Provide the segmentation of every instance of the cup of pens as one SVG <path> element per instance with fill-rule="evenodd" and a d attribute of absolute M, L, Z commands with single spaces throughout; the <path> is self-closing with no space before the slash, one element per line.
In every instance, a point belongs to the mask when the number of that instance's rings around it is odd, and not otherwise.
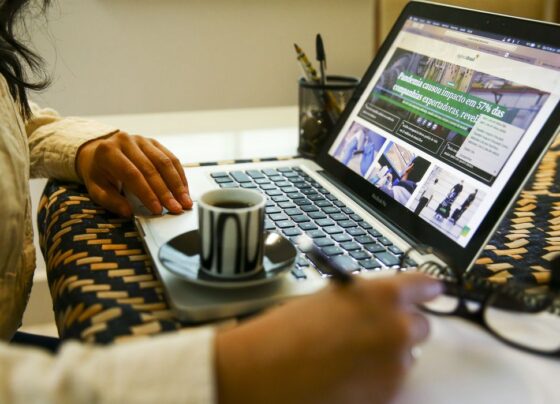
<path fill-rule="evenodd" d="M 299 62 L 303 70 L 304 76 L 299 81 L 299 138 L 298 153 L 304 157 L 313 158 L 317 155 L 329 134 L 337 122 L 346 105 L 359 83 L 359 79 L 353 77 L 333 75 L 325 75 L 326 58 L 321 37 L 317 35 L 316 41 L 317 55 L 320 71 L 319 75 L 301 48 L 294 43 Z"/>
<path fill-rule="evenodd" d="M 329 134 L 330 130 L 332 130 L 359 82 L 357 78 L 342 76 L 327 76 L 324 84 L 317 82 L 311 82 L 302 77 L 299 81 L 299 138 L 298 153 L 305 157 L 312 158 L 317 155 Z"/>

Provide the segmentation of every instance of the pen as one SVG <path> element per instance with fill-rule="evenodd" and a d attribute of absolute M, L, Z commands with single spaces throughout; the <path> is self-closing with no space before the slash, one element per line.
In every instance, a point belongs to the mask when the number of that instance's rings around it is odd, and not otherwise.
<path fill-rule="evenodd" d="M 330 258 L 318 247 L 314 244 L 312 239 L 306 235 L 302 235 L 297 240 L 298 248 L 310 258 L 312 262 L 320 268 L 322 272 L 331 275 L 331 279 L 335 282 L 344 285 L 351 283 L 353 279 L 352 275 L 339 263 L 336 257 Z"/>
<path fill-rule="evenodd" d="M 326 79 L 325 75 L 326 63 L 326 55 L 322 38 L 320 34 L 316 34 L 316 58 L 319 63 L 320 67 L 320 77 L 321 85 L 324 86 L 325 84 Z"/>

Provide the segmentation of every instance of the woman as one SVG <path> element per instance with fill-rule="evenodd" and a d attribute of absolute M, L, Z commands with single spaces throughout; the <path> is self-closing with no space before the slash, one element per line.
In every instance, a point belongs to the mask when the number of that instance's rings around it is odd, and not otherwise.
<path fill-rule="evenodd" d="M 51 110 L 40 109 L 28 101 L 27 91 L 44 87 L 25 78 L 25 66 L 38 67 L 38 58 L 12 36 L 14 24 L 27 4 L 27 0 L 0 0 L 0 193 L 4 199 L 0 217 L 0 338 L 0 402 L 92 402 L 289 403 L 314 403 L 385 402 L 392 397 L 411 361 L 411 348 L 428 336 L 427 320 L 412 309 L 415 304 L 431 298 L 440 291 L 440 284 L 420 276 L 404 276 L 373 282 L 360 281 L 348 288 L 331 288 L 311 297 L 292 302 L 236 327 L 227 329 L 202 328 L 109 347 L 86 346 L 75 342 L 64 343 L 55 357 L 40 349 L 16 347 L 8 343 L 19 325 L 30 289 L 34 265 L 28 184 L 29 176 L 44 176 L 84 182 L 94 200 L 111 211 L 130 217 L 130 207 L 119 191 L 124 187 L 132 191 L 156 214 L 164 207 L 175 213 L 192 207 L 186 179 L 178 160 L 157 142 L 78 118 L 64 119 Z"/>

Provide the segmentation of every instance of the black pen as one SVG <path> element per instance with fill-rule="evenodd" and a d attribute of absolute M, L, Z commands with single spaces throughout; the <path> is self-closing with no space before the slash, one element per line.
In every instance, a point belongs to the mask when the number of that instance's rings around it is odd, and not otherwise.
<path fill-rule="evenodd" d="M 353 281 L 353 277 L 340 263 L 335 257 L 331 258 L 326 255 L 320 248 L 315 245 L 310 237 L 304 235 L 297 238 L 297 244 L 300 250 L 305 253 L 310 260 L 322 270 L 320 271 L 329 275 L 330 275 L 332 280 L 340 284 L 348 284 Z"/>
<path fill-rule="evenodd" d="M 316 34 L 316 58 L 319 63 L 320 67 L 320 74 L 321 86 L 325 87 L 324 86 L 326 81 L 325 73 L 326 65 L 326 55 L 322 38 L 320 34 Z"/>

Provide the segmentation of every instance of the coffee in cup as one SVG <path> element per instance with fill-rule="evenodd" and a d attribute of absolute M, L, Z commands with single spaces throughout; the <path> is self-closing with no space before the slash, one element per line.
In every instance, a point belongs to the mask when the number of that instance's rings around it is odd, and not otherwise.
<path fill-rule="evenodd" d="M 264 219 L 266 199 L 262 194 L 253 190 L 239 188 L 212 190 L 203 194 L 198 201 L 198 210 L 201 253 L 201 270 L 215 277 L 225 279 L 244 278 L 254 275 L 263 270 L 264 238 Z"/>

